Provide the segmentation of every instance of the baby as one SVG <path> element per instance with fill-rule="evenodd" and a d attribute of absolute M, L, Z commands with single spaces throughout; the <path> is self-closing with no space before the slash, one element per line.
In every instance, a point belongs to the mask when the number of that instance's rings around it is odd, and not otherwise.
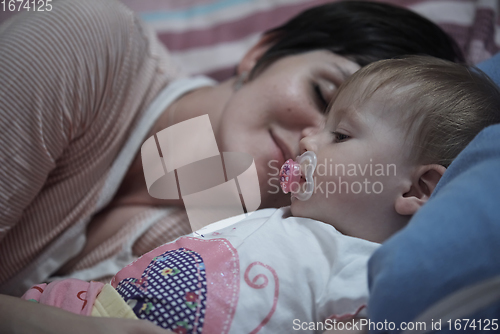
<path fill-rule="evenodd" d="M 73 279 L 38 285 L 29 290 L 22 298 L 62 307 L 79 314 L 147 319 L 164 328 L 180 333 L 287 333 L 293 330 L 320 332 L 326 329 L 351 329 L 350 319 L 365 317 L 368 292 L 366 267 L 368 259 L 378 245 L 406 225 L 413 214 L 427 201 L 446 168 L 473 137 L 488 125 L 500 122 L 500 91 L 484 75 L 468 67 L 428 57 L 411 57 L 402 59 L 380 61 L 364 67 L 349 78 L 338 90 L 329 108 L 323 130 L 305 136 L 300 143 L 301 151 L 314 153 L 318 162 L 309 181 L 314 183 L 306 201 L 297 199 L 304 189 L 305 180 L 298 181 L 293 192 L 291 207 L 260 210 L 243 219 L 236 217 L 217 222 L 162 246 L 143 256 L 120 271 L 109 284 L 89 283 Z"/>

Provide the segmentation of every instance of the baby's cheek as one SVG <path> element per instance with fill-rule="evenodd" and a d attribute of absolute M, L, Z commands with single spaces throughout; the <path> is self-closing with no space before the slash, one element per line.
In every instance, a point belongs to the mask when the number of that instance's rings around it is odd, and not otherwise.
<path fill-rule="evenodd" d="M 310 218 L 311 219 L 322 220 L 318 215 L 319 214 L 325 211 L 325 210 L 321 208 L 321 203 L 325 200 L 321 198 L 315 198 L 315 193 L 311 198 L 306 201 L 302 201 L 296 198 L 292 197 L 291 202 L 291 212 L 294 217 Z"/>
<path fill-rule="evenodd" d="M 292 215 L 296 217 L 307 217 L 305 214 L 304 206 L 307 206 L 307 203 L 299 200 L 296 198 L 292 197 L 291 200 L 291 207 L 290 205 Z M 312 201 L 313 200 L 312 198 L 308 201 Z"/>

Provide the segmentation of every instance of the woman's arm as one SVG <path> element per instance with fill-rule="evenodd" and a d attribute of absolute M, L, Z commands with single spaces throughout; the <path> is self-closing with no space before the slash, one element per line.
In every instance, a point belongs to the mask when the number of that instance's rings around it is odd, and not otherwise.
<path fill-rule="evenodd" d="M 27 287 L 16 290 L 10 286 L 21 286 L 22 282 L 10 284 L 6 289 L 2 284 L 7 282 L 35 259 L 50 242 L 58 238 L 64 230 L 92 213 L 104 178 L 139 116 L 167 81 L 168 65 L 162 74 L 158 68 L 166 62 L 150 33 L 134 14 L 117 0 L 55 1 L 50 12 L 27 12 L 19 14 L 0 27 L 0 259 L 0 291 L 9 294 L 21 294 Z M 56 269 L 57 263 L 67 261 L 64 257 L 40 271 L 38 277 L 32 277 L 31 282 L 40 282 Z"/>
<path fill-rule="evenodd" d="M 140 61 L 147 53 L 147 42 L 140 27 L 136 25 L 134 14 L 117 1 L 59 1 L 53 4 L 51 11 L 39 12 L 27 12 L 19 14 L 0 27 L 0 107 L 0 208 L 0 241 L 21 218 L 25 210 L 44 186 L 51 171 L 57 167 L 57 162 L 65 153 L 70 143 L 81 140 L 92 124 L 98 122 L 103 132 L 110 131 L 105 124 L 118 122 L 111 109 L 125 94 L 123 87 L 138 79 Z M 138 68 L 131 70 L 132 63 Z"/>
<path fill-rule="evenodd" d="M 24 300 L 14 297 L 4 295 L 0 295 L 0 332 L 12 334 L 30 334 L 34 333 L 41 334 L 68 334 L 66 333 L 78 334 L 168 334 L 173 332 L 164 330 L 148 321 L 112 318 L 103 318 L 77 315 L 51 306 L 43 305 Z"/>

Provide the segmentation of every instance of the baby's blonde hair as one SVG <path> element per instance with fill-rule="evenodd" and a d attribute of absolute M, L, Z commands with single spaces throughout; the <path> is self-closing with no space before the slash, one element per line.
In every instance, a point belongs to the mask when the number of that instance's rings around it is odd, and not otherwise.
<path fill-rule="evenodd" d="M 447 167 L 474 137 L 485 127 L 500 122 L 500 89 L 482 72 L 476 68 L 426 56 L 410 56 L 403 58 L 377 61 L 364 67 L 351 76 L 339 89 L 337 95 L 348 86 L 366 87 L 362 93 L 360 102 L 378 92 L 390 98 L 392 110 L 398 110 L 407 128 L 407 138 L 411 138 L 413 149 L 411 155 L 418 163 L 428 164 L 435 163 Z"/>

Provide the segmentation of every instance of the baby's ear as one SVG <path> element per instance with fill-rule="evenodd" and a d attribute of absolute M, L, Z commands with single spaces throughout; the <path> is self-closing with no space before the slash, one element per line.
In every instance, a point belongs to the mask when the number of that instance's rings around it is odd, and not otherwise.
<path fill-rule="evenodd" d="M 395 206 L 396 212 L 401 215 L 414 215 L 419 208 L 425 204 L 431 195 L 440 179 L 446 170 L 444 166 L 436 164 L 421 165 L 415 171 L 411 186 L 409 190 L 396 199 Z"/>

